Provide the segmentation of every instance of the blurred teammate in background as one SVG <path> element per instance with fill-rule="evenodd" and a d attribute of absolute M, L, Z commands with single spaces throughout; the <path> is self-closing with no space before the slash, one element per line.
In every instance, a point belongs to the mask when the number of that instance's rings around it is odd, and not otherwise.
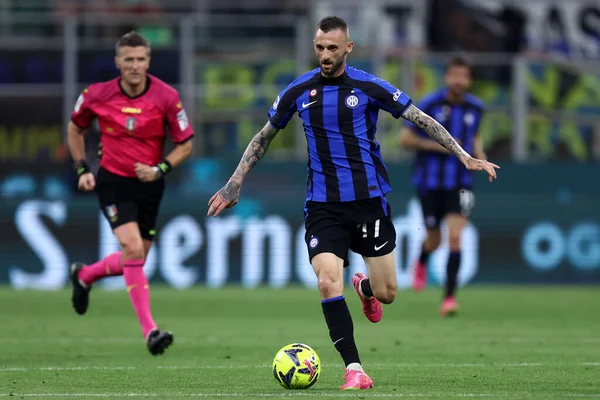
<path fill-rule="evenodd" d="M 227 184 L 210 199 L 208 214 L 217 216 L 225 209 L 237 204 L 243 179 L 265 154 L 269 145 L 279 131 L 285 128 L 297 111 L 302 120 L 308 144 L 308 192 L 305 205 L 306 242 L 310 261 L 317 275 L 323 312 L 332 342 L 342 357 L 345 367 L 345 383 L 340 389 L 369 389 L 374 383 L 363 370 L 353 335 L 353 322 L 343 294 L 343 269 L 348 263 L 348 251 L 352 250 L 363 256 L 370 278 L 360 273 L 353 276 L 353 284 L 362 302 L 364 314 L 372 322 L 379 322 L 382 316 L 381 302 L 388 304 L 394 301 L 397 291 L 395 258 L 396 234 L 391 218 L 391 210 L 384 196 L 390 191 L 388 175 L 375 136 L 377 119 L 379 110 L 387 111 L 397 118 L 403 117 L 420 127 L 459 158 L 470 169 L 487 171 L 491 181 L 496 175 L 494 164 L 470 157 L 441 125 L 414 106 L 408 96 L 387 82 L 373 75 L 346 65 L 347 56 L 353 48 L 347 24 L 339 17 L 326 17 L 318 24 L 314 39 L 314 49 L 321 67 L 303 74 L 280 93 L 268 113 L 268 121 L 261 131 L 254 136 L 244 153 L 238 166 Z"/>
<path fill-rule="evenodd" d="M 90 265 L 75 262 L 71 265 L 70 274 L 73 286 L 72 302 L 77 314 L 84 314 L 88 308 L 90 291 L 94 282 L 106 276 L 123 275 L 132 304 L 139 320 L 148 349 L 152 355 L 161 354 L 173 341 L 172 333 L 158 330 L 151 313 L 148 281 L 142 268 L 156 233 L 156 221 L 165 186 L 164 177 L 191 154 L 193 132 L 176 90 L 157 78 L 146 73 L 150 64 L 150 46 L 146 39 L 134 32 L 130 32 L 119 39 L 116 46 L 115 63 L 121 74 L 119 78 L 89 86 L 77 99 L 68 129 L 68 143 L 77 173 L 79 191 L 97 191 L 100 207 L 119 242 L 122 250 Z M 84 134 L 97 117 L 101 134 L 100 153 L 100 168 L 96 177 L 91 173 L 85 158 Z M 166 126 L 176 145 L 172 152 L 163 159 L 164 143 L 167 133 Z"/>
<path fill-rule="evenodd" d="M 424 219 L 427 230 L 427 236 L 422 246 L 421 254 L 414 268 L 413 285 L 414 289 L 420 291 L 427 285 L 427 265 L 430 255 L 440 244 L 440 223 L 444 219 L 448 228 L 450 253 L 447 263 L 447 274 L 445 291 L 440 310 L 441 316 L 454 315 L 458 310 L 458 304 L 456 300 L 457 278 L 461 260 L 461 234 L 476 200 L 472 192 L 473 179 L 472 174 L 456 156 L 430 138 L 429 134 L 407 120 L 401 134 L 401 143 L 406 149 L 416 150 L 412 182 L 417 191 L 422 206 Z M 419 104 L 419 108 L 436 119 L 468 153 L 479 159 L 486 160 L 481 137 L 478 133 L 480 122 L 484 112 L 483 103 L 477 98 L 467 92 L 471 84 L 471 66 L 464 58 L 455 57 L 447 64 L 445 77 L 446 87 L 424 97 Z"/>

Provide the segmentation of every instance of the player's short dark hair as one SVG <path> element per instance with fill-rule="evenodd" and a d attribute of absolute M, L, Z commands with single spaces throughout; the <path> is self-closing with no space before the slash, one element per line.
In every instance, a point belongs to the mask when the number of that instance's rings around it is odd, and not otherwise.
<path fill-rule="evenodd" d="M 121 36 L 117 42 L 116 46 L 116 50 L 117 54 L 121 47 L 145 47 L 148 49 L 148 53 L 150 53 L 150 44 L 148 40 L 139 34 L 135 31 L 131 31 Z"/>
<path fill-rule="evenodd" d="M 470 61 L 464 56 L 460 55 L 456 55 L 451 57 L 448 61 L 446 65 L 446 72 L 450 70 L 451 68 L 456 67 L 462 67 L 467 68 L 470 72 L 472 69 L 472 65 Z"/>
<path fill-rule="evenodd" d="M 317 30 L 321 29 L 320 30 L 326 33 L 332 31 L 339 29 L 348 34 L 348 26 L 346 22 L 342 18 L 335 16 L 327 16 L 320 21 L 317 26 Z"/>

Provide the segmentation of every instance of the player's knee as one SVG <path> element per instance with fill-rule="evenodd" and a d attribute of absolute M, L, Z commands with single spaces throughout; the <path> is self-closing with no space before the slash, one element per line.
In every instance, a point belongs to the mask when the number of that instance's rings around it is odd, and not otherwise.
<path fill-rule="evenodd" d="M 142 239 L 140 238 L 131 238 L 121 242 L 122 251 L 125 259 L 132 259 L 137 260 L 145 258 L 145 251 Z"/>
<path fill-rule="evenodd" d="M 330 298 L 334 297 L 339 296 L 343 293 L 343 282 L 342 277 L 339 277 L 338 274 L 331 271 L 323 270 L 325 271 L 321 271 L 318 277 L 318 284 L 319 290 L 323 298 Z"/>
<path fill-rule="evenodd" d="M 385 304 L 389 304 L 393 303 L 396 297 L 397 293 L 397 286 L 390 284 L 385 284 L 387 285 L 376 288 L 373 288 L 373 294 L 377 300 Z"/>

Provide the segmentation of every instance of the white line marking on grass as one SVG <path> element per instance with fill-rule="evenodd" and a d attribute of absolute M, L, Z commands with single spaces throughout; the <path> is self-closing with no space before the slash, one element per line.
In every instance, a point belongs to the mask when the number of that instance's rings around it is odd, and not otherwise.
<path fill-rule="evenodd" d="M 137 368 L 134 366 L 106 366 L 102 367 L 98 366 L 91 366 L 69 367 L 65 367 L 52 366 L 48 367 L 42 367 L 38 369 L 41 371 L 70 371 L 93 370 L 105 370 L 109 371 L 118 370 L 133 370 Z"/>
<path fill-rule="evenodd" d="M 478 363 L 430 363 L 426 364 L 412 363 L 375 363 L 366 365 L 367 369 L 388 368 L 505 368 L 537 367 L 560 366 L 600 366 L 600 362 L 556 363 L 541 363 L 522 362 L 518 363 L 494 363 L 490 364 Z M 106 371 L 148 369 L 144 367 L 127 366 L 46 366 L 36 368 L 14 367 L 8 367 L 0 368 L 0 372 L 54 371 L 80 371 L 85 370 Z M 237 369 L 241 370 L 248 369 L 269 369 L 273 366 L 269 364 L 248 365 L 244 364 L 218 365 L 199 365 L 163 365 L 148 367 L 152 368 L 168 370 L 193 370 L 216 369 Z M 343 364 L 328 364 L 327 367 L 342 368 Z"/>
<path fill-rule="evenodd" d="M 0 397 L 38 397 L 57 398 L 83 397 L 116 398 L 136 397 L 147 398 L 219 398 L 223 397 L 242 398 L 261 398 L 309 397 L 326 398 L 355 398 L 359 397 L 380 398 L 401 398 L 424 397 L 430 398 L 467 397 L 505 398 L 520 397 L 531 397 L 546 398 L 553 394 L 539 394 L 533 395 L 529 394 L 509 393 L 481 393 L 435 394 L 413 393 L 371 393 L 367 392 L 339 393 L 329 393 L 316 391 L 310 392 L 302 392 L 262 393 L 203 393 L 181 394 L 134 393 L 29 393 L 25 394 L 19 393 L 0 393 Z M 565 394 L 566 397 L 600 397 L 600 394 Z"/>
<path fill-rule="evenodd" d="M 466 397 L 487 397 L 492 398 L 529 397 L 539 397 L 543 398 L 548 397 L 548 394 L 540 394 L 535 396 L 520 394 L 487 393 L 441 394 L 407 393 L 371 393 L 365 392 L 343 393 L 332 393 L 320 392 L 316 391 L 311 392 L 263 393 L 206 393 L 184 394 L 130 393 L 45 393 L 35 394 L 31 393 L 25 394 L 17 393 L 11 394 L 1 393 L 0 397 L 16 396 L 27 397 L 47 397 L 52 398 L 57 397 L 61 398 L 78 397 L 119 398 L 130 397 L 155 398 L 219 398 L 223 397 L 244 398 L 261 398 L 309 397 L 324 398 L 355 398 L 359 397 L 380 398 L 400 398 L 423 397 L 431 398 Z M 599 395 L 574 394 L 566 396 L 575 397 L 595 397 Z"/>

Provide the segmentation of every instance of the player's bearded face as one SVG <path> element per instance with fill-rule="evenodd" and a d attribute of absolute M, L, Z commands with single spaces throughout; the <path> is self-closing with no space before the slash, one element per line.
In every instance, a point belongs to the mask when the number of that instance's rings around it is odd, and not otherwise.
<path fill-rule="evenodd" d="M 144 82 L 146 78 L 146 74 L 149 67 L 150 62 L 149 49 L 143 46 L 133 47 L 124 46 L 119 49 L 119 53 L 115 59 L 117 66 L 121 72 L 122 78 L 126 83 L 132 86 L 136 86 Z"/>
<path fill-rule="evenodd" d="M 449 68 L 446 74 L 446 83 L 451 93 L 455 96 L 462 96 L 469 88 L 471 84 L 471 75 L 469 67 L 459 66 L 455 66 Z"/>
<path fill-rule="evenodd" d="M 347 34 L 341 30 L 335 30 L 326 33 L 318 30 L 315 37 L 314 44 L 315 52 L 318 58 L 322 75 L 326 77 L 335 77 L 340 75 L 343 70 L 347 56 L 352 50 L 353 46 L 353 42 L 349 40 Z"/>

